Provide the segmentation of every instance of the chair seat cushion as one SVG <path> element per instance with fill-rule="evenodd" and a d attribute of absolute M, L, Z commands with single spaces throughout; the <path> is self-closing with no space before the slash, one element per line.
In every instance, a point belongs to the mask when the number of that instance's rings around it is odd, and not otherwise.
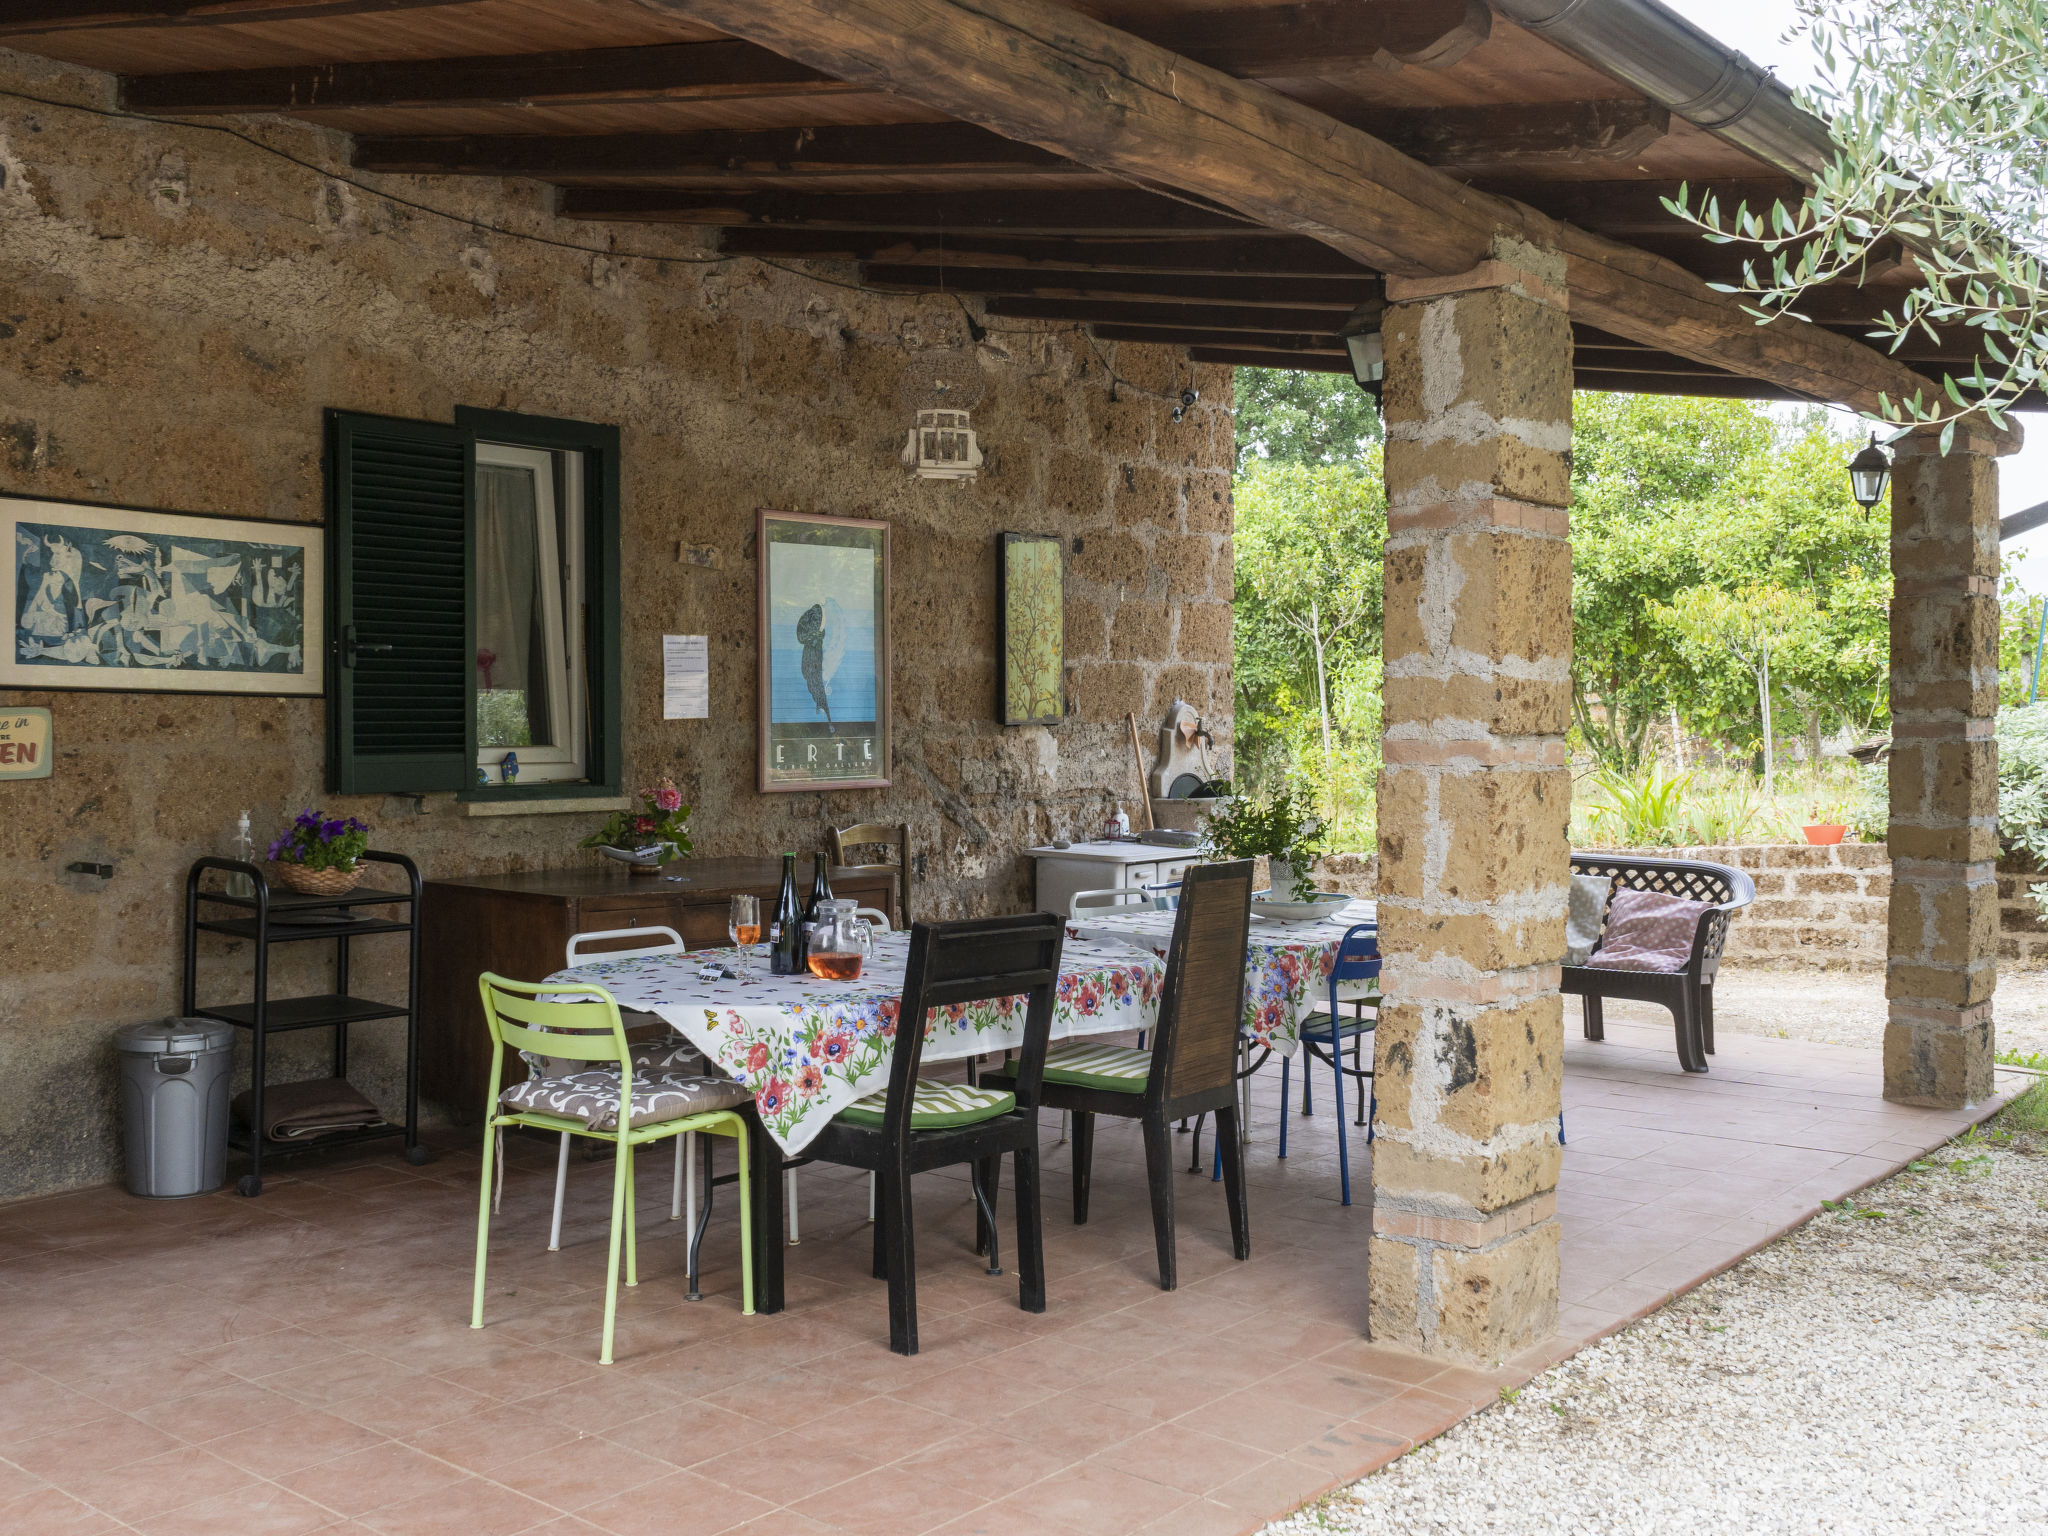
<path fill-rule="evenodd" d="M 1045 1081 L 1112 1092 L 1143 1093 L 1152 1059 L 1150 1051 L 1088 1041 L 1070 1040 L 1057 1043 L 1048 1049 L 1043 1075 Z"/>
<path fill-rule="evenodd" d="M 1599 942 L 1612 885 L 1612 876 L 1573 872 L 1570 878 L 1566 943 L 1567 949 L 1566 964 L 1583 965 Z"/>
<path fill-rule="evenodd" d="M 671 1032 L 639 1042 L 629 1042 L 629 1052 L 635 1072 L 668 1075 L 695 1075 L 703 1073 L 704 1064 L 701 1052 L 682 1035 Z M 588 1063 L 572 1058 L 545 1057 L 522 1049 L 519 1054 L 535 1077 L 561 1077 L 592 1069 Z M 659 1023 L 657 1016 L 627 1014 L 628 1028 L 641 1021 Z"/>
<path fill-rule="evenodd" d="M 1378 1022 L 1376 1011 L 1362 1019 L 1355 1012 L 1341 1011 L 1337 1031 L 1338 1037 L 1346 1039 L 1373 1032 Z M 1299 1037 L 1327 1041 L 1330 1037 L 1330 1015 L 1326 1009 L 1319 1009 L 1302 1016 L 1298 1027 Z M 1377 1009 L 1376 1001 L 1369 1005 Z"/>
<path fill-rule="evenodd" d="M 930 1130 L 956 1128 L 988 1120 L 1011 1111 L 1017 1106 L 1013 1092 L 961 1083 L 919 1078 L 915 1088 L 911 1116 L 911 1130 Z M 840 1112 L 839 1118 L 850 1124 L 879 1128 L 884 1124 L 887 1096 L 886 1087 L 855 1102 Z"/>
<path fill-rule="evenodd" d="M 620 1083 L 616 1069 L 600 1068 L 558 1076 L 540 1076 L 506 1088 L 500 1093 L 500 1107 L 506 1111 L 544 1114 L 583 1121 L 592 1131 L 611 1132 L 618 1128 Z M 747 1088 L 732 1079 L 678 1074 L 634 1073 L 629 1124 L 633 1129 L 745 1105 L 752 1098 Z"/>
<path fill-rule="evenodd" d="M 1708 904 L 1652 891 L 1620 890 L 1612 897 L 1600 943 L 1586 962 L 1590 967 L 1657 973 L 1677 973 L 1686 967 L 1702 915 L 1710 910 Z"/>

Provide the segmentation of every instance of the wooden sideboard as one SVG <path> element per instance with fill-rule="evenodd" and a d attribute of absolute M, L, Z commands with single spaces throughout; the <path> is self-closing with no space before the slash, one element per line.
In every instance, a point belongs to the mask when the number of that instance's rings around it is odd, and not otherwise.
<path fill-rule="evenodd" d="M 764 920 L 771 917 L 780 884 L 779 859 L 709 858 L 671 863 L 668 877 L 641 877 L 605 868 L 581 868 L 429 881 L 422 902 L 420 1069 L 422 1094 L 468 1124 L 480 1118 L 489 1080 L 490 1050 L 476 979 L 486 969 L 515 980 L 540 981 L 564 966 L 568 939 L 577 933 L 656 926 L 673 927 L 691 949 L 728 945 L 729 902 L 736 893 L 761 897 Z M 835 896 L 855 899 L 898 920 L 894 870 L 833 870 L 827 872 Z M 798 859 L 799 897 L 808 894 L 812 860 Z M 524 1066 L 510 1055 L 507 1081 L 518 1081 Z"/>

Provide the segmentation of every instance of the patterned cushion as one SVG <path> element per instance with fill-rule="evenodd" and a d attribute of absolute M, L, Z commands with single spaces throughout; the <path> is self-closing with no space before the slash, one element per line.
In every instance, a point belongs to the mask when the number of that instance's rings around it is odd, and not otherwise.
<path fill-rule="evenodd" d="M 1141 1093 L 1145 1089 L 1152 1052 L 1081 1040 L 1068 1040 L 1049 1047 L 1044 1070 L 1044 1081 L 1116 1092 Z"/>
<path fill-rule="evenodd" d="M 602 1068 L 560 1076 L 536 1077 L 502 1090 L 500 1108 L 581 1120 L 593 1131 L 615 1132 L 618 1124 L 619 1078 L 616 1071 Z M 727 1078 L 673 1074 L 649 1075 L 635 1073 L 629 1125 L 636 1128 L 747 1104 L 752 1096 L 742 1084 Z"/>
<path fill-rule="evenodd" d="M 1612 883 L 1611 876 L 1575 873 L 1569 879 L 1566 964 L 1584 965 L 1600 940 L 1605 910 Z"/>
<path fill-rule="evenodd" d="M 920 1078 L 915 1086 L 911 1117 L 912 1130 L 955 1128 L 990 1119 L 1016 1108 L 1014 1094 L 998 1089 Z M 850 1124 L 880 1128 L 884 1122 L 887 1092 L 885 1088 L 852 1103 L 838 1116 Z"/>
<path fill-rule="evenodd" d="M 1378 1021 L 1377 1010 L 1380 1002 L 1376 997 L 1364 999 L 1368 1011 L 1363 1019 L 1347 1000 L 1340 999 L 1339 1038 L 1345 1039 L 1375 1031 Z M 1303 1038 L 1312 1038 L 1320 1042 L 1327 1042 L 1330 1037 L 1329 1011 L 1325 1008 L 1305 1013 L 1299 1021 L 1299 1035 Z"/>
<path fill-rule="evenodd" d="M 1621 890 L 1613 895 L 1600 945 L 1587 962 L 1594 967 L 1645 972 L 1674 973 L 1683 969 L 1688 959 L 1701 916 L 1710 909 L 1708 904 L 1656 892 Z"/>
<path fill-rule="evenodd" d="M 697 1075 L 705 1069 L 702 1054 L 684 1036 L 671 1032 L 639 1043 L 629 1042 L 629 1055 L 636 1073 Z M 544 1057 L 522 1049 L 519 1054 L 535 1077 L 561 1077 L 588 1070 L 614 1070 L 607 1065 L 567 1058 Z M 628 1028 L 641 1021 L 660 1023 L 658 1016 L 626 1014 L 625 1019 Z"/>

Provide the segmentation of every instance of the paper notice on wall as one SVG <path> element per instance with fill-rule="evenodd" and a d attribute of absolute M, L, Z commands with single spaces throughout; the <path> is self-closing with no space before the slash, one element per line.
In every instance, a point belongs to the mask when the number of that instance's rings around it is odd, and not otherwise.
<path fill-rule="evenodd" d="M 708 637 L 703 635 L 663 635 L 664 719 L 708 719 Z"/>

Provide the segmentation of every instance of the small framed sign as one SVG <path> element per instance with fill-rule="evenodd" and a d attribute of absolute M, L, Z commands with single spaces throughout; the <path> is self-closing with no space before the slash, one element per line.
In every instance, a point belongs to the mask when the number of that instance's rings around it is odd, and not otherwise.
<path fill-rule="evenodd" d="M 889 525 L 884 522 L 763 510 L 758 513 L 759 653 L 759 789 L 764 792 L 884 787 L 890 785 Z"/>
<path fill-rule="evenodd" d="M 50 709 L 38 707 L 18 707 L 0 711 L 0 782 L 46 778 L 51 775 L 52 718 Z"/>

